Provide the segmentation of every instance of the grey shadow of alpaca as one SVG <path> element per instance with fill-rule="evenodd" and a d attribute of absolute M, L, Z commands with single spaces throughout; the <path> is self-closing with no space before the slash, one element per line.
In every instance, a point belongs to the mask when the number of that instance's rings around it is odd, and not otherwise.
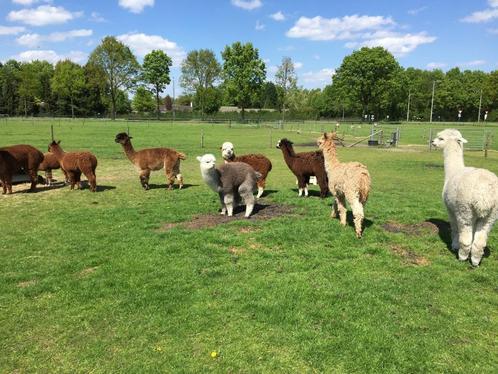
<path fill-rule="evenodd" d="M 355 228 L 354 219 L 353 213 L 351 211 L 347 211 L 346 220 L 347 223 L 349 227 Z M 363 223 L 363 232 L 368 228 L 372 226 L 374 222 L 371 220 L 367 218 L 364 218 Z"/>
<path fill-rule="evenodd" d="M 315 190 L 309 189 L 308 192 L 308 197 L 321 197 L 320 191 L 319 190 Z M 293 188 L 292 191 L 293 191 L 297 194 L 298 193 L 298 189 L 297 188 Z M 327 196 L 323 198 L 329 197 L 328 196 L 330 195 L 327 191 Z M 266 190 L 265 191 L 266 193 Z"/>
<path fill-rule="evenodd" d="M 150 190 L 157 189 L 168 189 L 168 185 L 164 183 L 162 184 L 149 184 L 149 188 Z M 190 188 L 192 187 L 196 187 L 200 185 L 194 184 L 184 184 L 181 190 Z M 177 184 L 176 183 L 173 187 L 174 190 L 179 189 Z"/>
<path fill-rule="evenodd" d="M 451 253 L 458 259 L 458 252 L 452 249 L 451 227 L 448 221 L 434 218 L 431 218 L 425 221 L 431 223 L 436 226 L 438 230 L 438 234 L 441 240 L 446 244 L 447 250 Z M 489 257 L 490 253 L 490 249 L 487 245 L 484 250 L 484 254 L 483 257 Z"/>

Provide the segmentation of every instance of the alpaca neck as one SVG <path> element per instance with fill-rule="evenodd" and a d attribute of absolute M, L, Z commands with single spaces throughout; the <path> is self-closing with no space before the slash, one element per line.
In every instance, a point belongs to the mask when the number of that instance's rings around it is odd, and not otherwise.
<path fill-rule="evenodd" d="M 60 146 L 56 146 L 51 149 L 51 152 L 55 157 L 58 161 L 61 161 L 65 153 Z"/>
<path fill-rule="evenodd" d="M 295 157 L 295 153 L 291 145 L 286 145 L 282 147 L 281 148 L 281 149 L 283 153 L 284 159 L 289 168 L 290 167 L 291 167 L 292 162 L 292 158 Z"/>
<path fill-rule="evenodd" d="M 221 185 L 219 172 L 216 168 L 212 168 L 206 169 L 201 167 L 201 174 L 203 179 L 206 183 L 212 190 L 216 192 L 220 192 L 220 189 Z"/>
<path fill-rule="evenodd" d="M 333 141 L 328 141 L 324 143 L 322 150 L 324 154 L 324 160 L 326 165 L 330 165 L 332 167 L 337 166 L 340 162 L 337 157 L 337 154 L 335 145 Z"/>
<path fill-rule="evenodd" d="M 444 149 L 444 159 L 445 181 L 446 181 L 451 177 L 456 174 L 460 172 L 463 168 L 464 170 L 463 147 L 459 143 L 455 142 L 450 142 L 452 143 L 448 143 Z"/>
<path fill-rule="evenodd" d="M 124 151 L 126 155 L 129 159 L 130 161 L 134 162 L 134 160 L 136 153 L 130 141 L 129 141 L 124 144 L 122 144 Z"/>

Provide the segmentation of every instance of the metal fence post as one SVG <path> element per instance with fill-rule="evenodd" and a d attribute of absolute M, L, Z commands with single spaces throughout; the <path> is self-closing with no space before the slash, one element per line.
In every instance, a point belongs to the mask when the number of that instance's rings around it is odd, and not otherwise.
<path fill-rule="evenodd" d="M 201 129 L 201 148 L 204 148 L 204 131 L 205 130 Z"/>
<path fill-rule="evenodd" d="M 432 150 L 432 128 L 430 128 L 429 137 L 429 152 L 433 151 Z"/>

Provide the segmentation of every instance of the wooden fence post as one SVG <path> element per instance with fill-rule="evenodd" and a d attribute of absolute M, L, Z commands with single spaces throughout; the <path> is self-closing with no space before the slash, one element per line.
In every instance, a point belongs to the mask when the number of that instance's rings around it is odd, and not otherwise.
<path fill-rule="evenodd" d="M 429 152 L 433 151 L 432 150 L 432 128 L 430 128 L 429 137 Z"/>
<path fill-rule="evenodd" d="M 204 131 L 205 130 L 201 129 L 201 148 L 204 148 Z"/>

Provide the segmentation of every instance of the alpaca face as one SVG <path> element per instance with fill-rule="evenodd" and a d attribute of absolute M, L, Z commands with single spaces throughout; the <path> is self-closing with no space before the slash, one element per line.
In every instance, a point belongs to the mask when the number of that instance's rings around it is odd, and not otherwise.
<path fill-rule="evenodd" d="M 118 133 L 115 138 L 115 141 L 116 143 L 125 144 L 131 139 L 133 138 L 127 135 L 129 134 L 122 132 L 124 133 Z"/>
<path fill-rule="evenodd" d="M 276 147 L 277 149 L 281 149 L 282 146 L 287 145 L 293 145 L 293 142 L 285 138 L 284 138 L 282 139 L 281 139 L 277 142 Z"/>
<path fill-rule="evenodd" d="M 439 148 L 443 149 L 448 143 L 457 141 L 462 147 L 464 143 L 467 143 L 467 140 L 463 138 L 461 134 L 458 130 L 452 129 L 445 129 L 437 134 L 436 139 L 435 137 L 432 141 L 432 145 Z"/>
<path fill-rule="evenodd" d="M 202 156 L 198 156 L 197 159 L 200 163 L 200 168 L 204 170 L 207 170 L 212 169 L 216 167 L 216 159 L 214 155 L 212 154 L 206 154 Z"/>
<path fill-rule="evenodd" d="M 222 151 L 222 158 L 228 160 L 232 158 L 234 154 L 234 147 L 232 143 L 230 142 L 224 142 L 222 145 L 221 149 Z"/>
<path fill-rule="evenodd" d="M 53 140 L 48 146 L 48 152 L 53 152 L 55 148 L 56 149 L 61 147 L 59 145 L 61 141 L 60 140 L 58 141 Z"/>

